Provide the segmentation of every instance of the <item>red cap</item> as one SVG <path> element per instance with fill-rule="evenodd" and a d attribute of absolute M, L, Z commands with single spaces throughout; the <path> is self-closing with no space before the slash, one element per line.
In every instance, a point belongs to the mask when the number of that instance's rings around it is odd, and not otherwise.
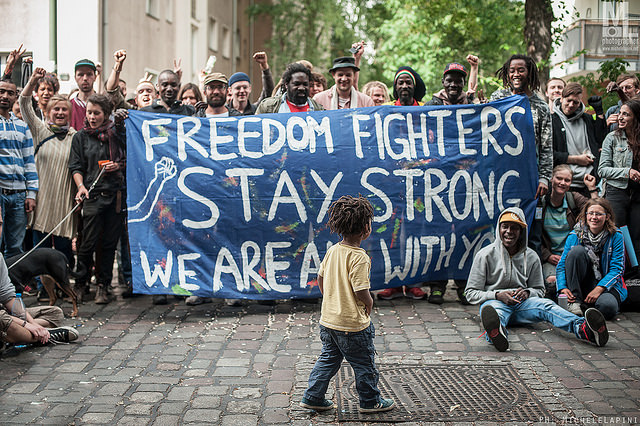
<path fill-rule="evenodd" d="M 445 75 L 450 72 L 456 72 L 461 73 L 465 77 L 467 76 L 467 72 L 464 66 L 458 63 L 449 63 L 446 67 L 444 71 L 443 75 Z"/>

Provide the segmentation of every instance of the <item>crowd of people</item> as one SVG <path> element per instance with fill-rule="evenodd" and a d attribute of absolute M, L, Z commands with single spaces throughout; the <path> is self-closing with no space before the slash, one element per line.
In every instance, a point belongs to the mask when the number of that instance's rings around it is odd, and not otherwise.
<path fill-rule="evenodd" d="M 253 58 L 262 71 L 262 89 L 256 103 L 251 102 L 252 82 L 248 75 L 240 71 L 228 77 L 221 72 L 201 72 L 198 83 L 183 82 L 179 64 L 158 74 L 155 85 L 147 74 L 130 95 L 121 75 L 127 56 L 124 50 L 114 52 L 114 66 L 104 84 L 97 84 L 98 66 L 87 58 L 75 63 L 77 90 L 67 95 L 61 94 L 57 76 L 39 67 L 24 74 L 24 88 L 19 88 L 9 76 L 23 52 L 20 48 L 11 53 L 0 86 L 1 141 L 4 155 L 0 156 L 0 207 L 2 211 L 2 243 L 4 257 L 14 256 L 37 244 L 62 251 L 77 272 L 74 289 L 80 301 L 94 300 L 98 304 L 109 304 L 113 264 L 117 253 L 126 297 L 132 296 L 131 268 L 126 221 L 126 135 L 123 124 L 129 109 L 201 117 L 231 117 L 258 114 L 300 112 L 381 106 L 453 105 L 488 102 L 477 88 L 479 58 L 470 54 L 466 59 L 469 69 L 461 63 L 447 63 L 442 74 L 442 88 L 425 102 L 426 87 L 418 72 L 408 65 L 399 67 L 391 83 L 391 95 L 385 82 L 369 81 L 358 90 L 363 42 L 353 43 L 354 55 L 335 58 L 329 72 L 335 83 L 329 87 L 326 78 L 304 59 L 288 65 L 276 85 L 265 52 L 256 52 Z M 591 115 L 584 104 L 584 89 L 577 83 L 552 78 L 548 83 L 544 102 L 536 63 L 527 55 L 512 55 L 496 73 L 505 87 L 493 93 L 489 101 L 520 94 L 528 97 L 533 118 L 539 179 L 536 195 L 539 204 L 531 227 L 517 207 L 501 213 L 494 243 L 477 254 L 468 280 L 454 281 L 461 303 L 481 304 L 481 316 L 489 338 L 501 351 L 507 348 L 506 327 L 509 323 L 547 320 L 568 331 L 600 345 L 606 343 L 606 320 L 615 317 L 627 295 L 623 277 L 634 272 L 625 261 L 625 247 L 620 228 L 627 227 L 633 247 L 627 246 L 640 259 L 640 221 L 631 219 L 640 213 L 640 82 L 635 74 L 623 74 L 605 90 L 618 92 L 621 102 L 604 113 L 600 96 L 590 96 L 587 102 L 596 114 Z M 378 298 L 387 300 L 405 296 L 441 305 L 447 281 L 430 281 L 379 291 Z M 6 340 L 18 322 L 7 313 L 16 291 L 2 293 L 0 338 Z M 208 298 L 192 296 L 185 299 L 189 306 L 209 302 Z M 554 302 L 559 296 L 568 298 L 567 310 L 557 307 Z M 166 295 L 155 295 L 152 303 L 168 304 Z M 64 218 L 79 202 L 83 213 Z M 4 260 L 0 258 L 0 279 L 6 279 Z M 307 398 L 310 406 L 319 400 L 320 392 Z M 43 340 L 41 334 L 32 332 L 32 341 Z M 38 293 L 38 301 L 47 301 L 44 292 Z M 95 295 L 89 285 L 95 274 Z M 530 307 L 526 315 L 518 310 Z M 27 323 L 38 322 L 31 316 Z"/>

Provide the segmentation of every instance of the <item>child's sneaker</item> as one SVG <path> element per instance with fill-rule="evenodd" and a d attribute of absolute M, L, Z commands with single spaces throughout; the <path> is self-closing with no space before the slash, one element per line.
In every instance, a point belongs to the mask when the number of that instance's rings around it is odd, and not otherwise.
<path fill-rule="evenodd" d="M 359 413 L 373 413 L 384 412 L 392 410 L 395 406 L 395 402 L 391 399 L 380 399 L 380 401 L 373 405 L 369 407 L 365 407 L 361 406 L 359 408 Z"/>
<path fill-rule="evenodd" d="M 498 351 L 503 352 L 507 350 L 509 346 L 508 340 L 501 323 L 497 312 L 493 306 L 487 305 L 482 309 L 481 316 L 483 326 L 487 334 L 494 346 Z"/>
<path fill-rule="evenodd" d="M 585 321 L 580 325 L 579 334 L 582 339 L 587 340 L 595 344 L 599 347 L 605 346 L 608 341 L 608 332 L 605 320 L 601 312 L 594 308 L 589 308 L 584 312 Z"/>
<path fill-rule="evenodd" d="M 315 403 L 303 397 L 299 405 L 304 408 L 311 409 L 317 411 L 325 411 L 334 408 L 334 405 L 332 401 L 325 399 L 321 402 Z"/>

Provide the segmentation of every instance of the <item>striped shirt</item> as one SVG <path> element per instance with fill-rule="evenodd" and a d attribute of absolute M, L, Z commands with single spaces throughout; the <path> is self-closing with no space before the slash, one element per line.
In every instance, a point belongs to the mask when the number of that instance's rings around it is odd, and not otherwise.
<path fill-rule="evenodd" d="M 0 129 L 0 188 L 11 190 L 27 190 L 27 198 L 35 199 L 38 188 L 38 177 L 34 157 L 34 147 L 31 133 L 26 123 L 18 118 L 11 111 L 9 119 L 0 116 L 0 120 L 2 127 Z"/>

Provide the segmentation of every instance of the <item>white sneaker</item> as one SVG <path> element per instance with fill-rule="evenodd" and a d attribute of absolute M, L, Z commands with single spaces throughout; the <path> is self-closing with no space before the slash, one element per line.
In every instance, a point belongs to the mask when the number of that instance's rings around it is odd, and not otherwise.
<path fill-rule="evenodd" d="M 186 298 L 185 303 L 186 305 L 193 306 L 205 303 L 209 303 L 211 302 L 211 298 L 205 297 L 194 296 L 190 296 Z"/>
<path fill-rule="evenodd" d="M 568 303 L 567 310 L 572 313 L 578 316 L 582 317 L 583 315 L 583 313 L 579 303 L 575 302 L 570 302 L 572 303 Z"/>

